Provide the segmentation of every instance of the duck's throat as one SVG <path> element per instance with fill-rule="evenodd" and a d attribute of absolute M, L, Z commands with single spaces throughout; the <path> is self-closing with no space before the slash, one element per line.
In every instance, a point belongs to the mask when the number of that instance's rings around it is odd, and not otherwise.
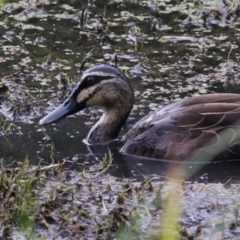
<path fill-rule="evenodd" d="M 120 131 L 122 127 L 126 121 L 131 110 L 130 108 L 129 110 L 123 113 L 117 111 L 121 111 L 122 110 L 114 111 L 106 111 L 105 113 L 100 119 L 92 128 L 89 133 L 87 137 L 87 142 L 91 144 L 103 144 L 108 143 L 113 140 L 117 138 Z"/>

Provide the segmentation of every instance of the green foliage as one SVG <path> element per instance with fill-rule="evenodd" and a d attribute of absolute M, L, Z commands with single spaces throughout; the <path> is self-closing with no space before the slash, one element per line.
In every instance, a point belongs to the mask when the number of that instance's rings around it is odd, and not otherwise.
<path fill-rule="evenodd" d="M 8 0 L 0 0 L 0 6 L 8 2 Z"/>

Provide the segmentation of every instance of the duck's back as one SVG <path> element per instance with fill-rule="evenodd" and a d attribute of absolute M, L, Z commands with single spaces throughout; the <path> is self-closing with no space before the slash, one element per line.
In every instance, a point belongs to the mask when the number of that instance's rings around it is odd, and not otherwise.
<path fill-rule="evenodd" d="M 131 130 L 123 138 L 126 144 L 122 147 L 121 152 L 127 154 L 163 159 L 174 160 L 186 160 L 194 156 L 198 161 L 204 156 L 203 151 L 209 158 L 225 158 L 240 157 L 240 123 L 236 122 L 240 120 L 240 95 L 236 94 L 224 94 L 209 94 L 185 99 L 164 107 L 148 115 L 135 124 Z"/>

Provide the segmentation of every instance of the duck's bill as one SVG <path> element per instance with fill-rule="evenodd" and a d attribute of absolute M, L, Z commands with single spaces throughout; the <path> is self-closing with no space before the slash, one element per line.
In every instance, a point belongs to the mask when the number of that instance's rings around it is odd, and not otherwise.
<path fill-rule="evenodd" d="M 77 112 L 81 110 L 79 106 L 74 98 L 70 97 L 61 105 L 53 111 L 39 121 L 40 126 L 41 125 L 45 125 L 57 122 L 64 118 Z"/>

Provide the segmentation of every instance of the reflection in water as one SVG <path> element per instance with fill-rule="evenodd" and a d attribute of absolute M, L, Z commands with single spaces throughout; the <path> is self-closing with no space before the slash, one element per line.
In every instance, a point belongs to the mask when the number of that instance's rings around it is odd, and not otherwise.
<path fill-rule="evenodd" d="M 36 124 L 32 125 L 21 124 L 21 131 L 25 134 L 21 135 L 13 135 L 0 138 L 0 147 L 1 156 L 5 161 L 6 165 L 11 164 L 12 161 L 23 161 L 27 156 L 31 164 L 46 163 L 51 163 L 52 160 L 57 161 L 63 161 L 63 159 L 67 159 L 69 166 L 81 171 L 86 165 L 90 165 L 102 160 L 105 154 L 108 153 L 108 146 L 97 146 L 87 147 L 82 141 L 86 136 L 89 129 L 85 127 L 83 128 L 79 127 L 82 123 L 82 117 L 67 119 L 62 121 L 58 124 L 49 126 L 46 127 L 46 132 L 38 131 L 42 129 Z M 193 173 L 195 168 L 198 169 L 198 164 L 191 164 L 172 162 L 161 160 L 150 159 L 139 157 L 124 155 L 118 153 L 117 149 L 111 148 L 114 157 L 113 166 L 108 171 L 109 174 L 119 177 L 133 177 L 139 179 L 151 176 L 157 176 L 161 179 L 165 178 L 170 167 L 183 166 L 186 170 L 190 169 Z M 227 180 L 231 177 L 237 182 L 239 179 L 238 168 L 239 162 L 220 162 L 218 163 L 211 163 L 206 165 L 187 180 L 198 180 L 205 176 L 203 180 L 207 180 L 211 182 L 219 181 L 223 182 Z"/>
<path fill-rule="evenodd" d="M 143 178 L 156 175 L 160 177 L 160 179 L 164 179 L 168 176 L 170 169 L 177 168 L 177 171 L 175 171 L 175 178 L 181 178 L 181 169 L 185 169 L 186 175 L 190 172 L 195 173 L 189 177 L 185 180 L 198 180 L 210 182 L 225 182 L 231 178 L 235 181 L 239 182 L 239 175 L 238 171 L 239 163 L 238 161 L 226 162 L 214 162 L 201 166 L 201 164 L 195 163 L 192 164 L 188 163 L 170 162 L 165 160 L 149 159 L 141 158 L 133 156 L 124 156 L 120 154 L 114 157 L 114 162 L 117 166 L 117 168 L 112 170 L 111 174 L 121 177 L 130 177 L 134 176 L 138 178 Z M 199 165 L 201 167 L 199 170 Z"/>

